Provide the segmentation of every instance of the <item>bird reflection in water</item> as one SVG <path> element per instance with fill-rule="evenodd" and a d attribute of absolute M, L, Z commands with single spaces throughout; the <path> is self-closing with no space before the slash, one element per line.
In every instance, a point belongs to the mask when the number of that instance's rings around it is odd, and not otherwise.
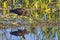
<path fill-rule="evenodd" d="M 28 34 L 28 32 L 25 28 L 24 30 L 18 29 L 18 31 L 10 32 L 11 35 L 20 36 L 25 36 L 23 35 Z"/>

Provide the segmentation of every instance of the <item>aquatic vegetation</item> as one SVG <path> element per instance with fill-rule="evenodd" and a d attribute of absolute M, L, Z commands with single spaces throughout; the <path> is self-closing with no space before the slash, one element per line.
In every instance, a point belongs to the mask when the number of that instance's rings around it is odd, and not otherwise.
<path fill-rule="evenodd" d="M 5 29 L 10 27 L 8 26 L 11 26 L 15 28 L 17 27 L 24 26 L 25 26 L 25 28 L 27 28 L 30 34 L 35 34 L 37 37 L 37 39 L 40 35 L 40 37 L 42 36 L 37 33 L 37 26 L 41 27 L 42 30 L 40 34 L 42 33 L 43 37 L 43 39 L 40 40 L 43 40 L 44 39 L 44 36 L 46 36 L 46 40 L 49 40 L 52 35 L 52 40 L 54 39 L 56 31 L 57 31 L 58 37 L 59 40 L 60 38 L 59 33 L 60 35 L 60 28 L 59 30 L 60 24 L 60 1 L 58 0 L 19 0 L 21 1 L 17 0 L 13 0 L 11 1 L 9 0 L 2 2 L 2 0 L 0 0 L 0 6 L 1 4 L 0 9 L 1 7 L 0 12 L 1 13 L 4 15 L 0 15 L 0 28 Z M 22 13 L 23 12 L 22 14 L 17 14 L 19 15 L 15 14 L 12 14 L 10 13 L 11 9 L 17 9 L 18 8 L 23 8 L 24 10 L 21 10 Z M 23 14 L 27 12 L 29 12 L 27 16 L 17 16 L 20 15 L 24 15 L 26 14 Z M 16 11 L 19 12 L 21 11 L 19 10 Z M 27 11 L 24 11 L 25 9 Z M 27 25 L 29 27 L 26 27 Z M 18 23 L 17 21 L 18 19 Z M 8 4 L 7 5 L 7 3 L 8 3 Z M 40 31 L 40 30 L 39 29 L 39 31 Z"/>

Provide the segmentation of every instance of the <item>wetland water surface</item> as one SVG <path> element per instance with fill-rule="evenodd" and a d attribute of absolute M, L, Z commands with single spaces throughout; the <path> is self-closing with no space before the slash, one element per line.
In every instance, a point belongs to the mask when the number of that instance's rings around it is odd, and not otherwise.
<path fill-rule="evenodd" d="M 7 28 L 9 29 L 6 29 L 6 31 L 4 30 L 0 30 L 0 40 L 23 40 L 21 36 L 19 37 L 20 36 L 15 36 L 10 34 L 11 30 L 11 28 Z M 35 35 L 35 34 L 32 33 L 31 35 L 30 33 L 26 35 L 26 40 L 40 40 L 46 40 L 46 34 L 45 36 L 41 28 L 37 28 L 38 33 L 40 36 L 39 35 L 38 39 L 37 38 Z M 56 30 L 54 40 L 58 40 L 58 37 L 57 32 Z M 17 28 L 13 29 L 15 28 L 12 28 L 12 32 L 13 31 L 19 30 Z M 20 27 L 19 29 L 24 29 L 24 27 Z M 52 36 L 51 35 L 50 40 L 52 40 Z M 6 36 L 5 34 L 6 32 Z M 3 33 L 3 37 L 2 35 Z"/>

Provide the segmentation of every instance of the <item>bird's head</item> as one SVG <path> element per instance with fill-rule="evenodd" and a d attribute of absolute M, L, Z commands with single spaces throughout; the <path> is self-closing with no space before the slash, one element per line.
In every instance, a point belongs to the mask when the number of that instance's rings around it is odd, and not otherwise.
<path fill-rule="evenodd" d="M 19 12 L 21 12 L 23 16 L 28 16 L 29 15 L 29 11 L 25 9 L 23 9 Z"/>

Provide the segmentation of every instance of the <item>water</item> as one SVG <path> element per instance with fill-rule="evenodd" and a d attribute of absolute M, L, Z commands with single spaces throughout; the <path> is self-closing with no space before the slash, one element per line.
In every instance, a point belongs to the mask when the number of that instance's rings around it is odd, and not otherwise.
<path fill-rule="evenodd" d="M 11 28 L 7 28 L 9 29 L 6 29 L 6 31 L 4 30 L 0 30 L 0 40 L 2 40 L 2 35 L 5 31 L 6 35 L 7 36 L 3 35 L 3 40 L 8 40 L 6 39 L 11 40 L 18 40 L 22 39 L 21 35 L 19 38 L 19 36 L 15 36 L 10 34 L 11 30 Z M 44 35 L 42 29 L 38 27 L 38 33 L 39 35 L 38 40 L 42 40 L 46 39 L 46 35 Z M 32 33 L 33 34 L 28 33 L 30 34 L 26 34 L 26 40 L 37 40 L 37 39 L 36 35 Z M 58 40 L 58 37 L 57 32 L 56 30 L 54 40 Z M 16 31 L 17 29 L 18 28 L 14 29 L 13 27 L 12 31 Z M 50 37 L 50 40 L 52 40 L 52 37 Z M 23 29 L 25 28 L 20 28 Z M 11 36 L 12 36 L 12 37 L 11 38 Z"/>
<path fill-rule="evenodd" d="M 11 30 L 12 25 L 11 27 L 10 25 L 10 28 L 9 28 L 5 30 L 4 29 L 2 30 L 1 28 L 0 33 L 0 40 L 23 40 L 21 39 L 25 40 L 21 37 L 23 36 L 15 36 L 10 34 Z M 37 27 L 37 35 L 38 33 L 37 37 L 34 33 L 29 34 L 31 33 L 27 34 L 26 35 L 26 40 L 49 40 L 45 37 L 47 36 L 43 31 L 43 29 L 38 26 Z M 12 27 L 12 31 L 17 31 L 15 30 L 22 29 L 23 31 L 24 27 L 24 26 L 19 26 L 21 27 L 13 28 Z M 57 31 L 53 34 L 56 34 L 54 36 L 54 40 L 59 40 L 58 37 L 58 32 Z M 27 20 L 26 22 L 22 22 L 25 20 L 21 21 L 17 19 L 15 22 L 17 23 L 20 22 L 23 24 L 23 23 L 27 23 Z M 5 24 L 10 24 L 11 23 L 10 20 L 9 21 L 5 22 L 7 21 L 2 21 L 4 25 Z M 45 17 L 47 17 L 44 13 L 44 20 L 47 21 L 47 18 Z M 49 39 L 52 40 L 53 38 L 51 34 Z M 12 18 L 12 20 L 13 20 L 13 19 Z M 26 29 L 27 29 L 27 28 L 26 27 Z M 2 34 L 3 34 L 3 35 L 2 36 Z"/>

